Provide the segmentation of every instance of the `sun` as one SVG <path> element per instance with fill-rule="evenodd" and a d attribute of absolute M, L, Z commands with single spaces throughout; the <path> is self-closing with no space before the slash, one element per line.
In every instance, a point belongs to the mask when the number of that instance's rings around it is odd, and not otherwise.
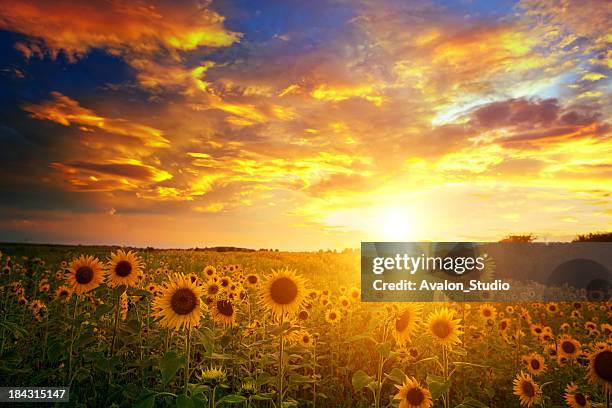
<path fill-rule="evenodd" d="M 379 224 L 381 237 L 386 241 L 400 241 L 408 239 L 411 235 L 412 229 L 411 223 L 409 218 L 405 212 L 398 210 L 392 210 L 383 214 Z"/>

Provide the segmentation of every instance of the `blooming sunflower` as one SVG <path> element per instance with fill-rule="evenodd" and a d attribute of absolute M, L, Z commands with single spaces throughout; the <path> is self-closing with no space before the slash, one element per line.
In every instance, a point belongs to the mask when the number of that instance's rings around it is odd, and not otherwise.
<path fill-rule="evenodd" d="M 245 279 L 247 286 L 252 287 L 257 287 L 259 283 L 259 276 L 256 274 L 252 273 L 248 275 L 247 274 L 246 281 Z"/>
<path fill-rule="evenodd" d="M 103 265 L 98 259 L 90 255 L 86 256 L 82 254 L 79 258 L 75 258 L 70 264 L 66 279 L 67 284 L 76 295 L 80 295 L 98 287 L 105 277 L 105 271 Z"/>
<path fill-rule="evenodd" d="M 142 274 L 143 261 L 138 254 L 132 251 L 125 252 L 124 250 L 118 249 L 115 253 L 111 253 L 108 263 L 108 269 L 109 273 L 108 278 L 108 287 L 116 287 L 124 285 L 136 287 Z"/>
<path fill-rule="evenodd" d="M 458 343 L 461 343 L 459 336 L 462 332 L 460 324 L 460 319 L 454 319 L 454 313 L 444 306 L 443 308 L 430 313 L 426 324 L 430 334 L 436 342 L 442 345 L 448 346 L 450 347 Z"/>
<path fill-rule="evenodd" d="M 163 318 L 160 323 L 164 326 L 175 330 L 179 330 L 183 327 L 190 328 L 198 324 L 200 320 L 202 310 L 205 306 L 201 300 L 202 292 L 201 287 L 197 286 L 187 277 L 181 274 L 174 274 L 169 281 L 161 291 L 161 295 L 157 296 L 153 302 L 154 316 Z"/>
<path fill-rule="evenodd" d="M 535 353 L 531 353 L 523 358 L 528 370 L 531 374 L 535 376 L 540 374 L 546 370 L 545 364 L 544 357 L 539 354 Z"/>
<path fill-rule="evenodd" d="M 604 346 L 603 342 L 600 347 L 594 351 L 589 356 L 589 372 L 588 374 L 589 382 L 595 385 L 601 385 L 607 393 L 608 392 L 612 391 L 612 347 L 608 343 Z"/>
<path fill-rule="evenodd" d="M 420 320 L 422 305 L 409 303 L 401 312 L 397 313 L 393 322 L 393 334 L 398 344 L 402 345 L 409 341 L 412 333 Z"/>
<path fill-rule="evenodd" d="M 67 286 L 61 285 L 63 286 L 58 287 L 55 292 L 55 298 L 60 300 L 65 301 L 70 297 L 72 293 L 70 288 Z"/>
<path fill-rule="evenodd" d="M 299 340 L 299 344 L 303 347 L 308 348 L 312 346 L 313 344 L 313 339 L 311 335 L 307 332 L 305 331 L 300 334 Z"/>
<path fill-rule="evenodd" d="M 260 299 L 260 304 L 266 309 L 272 312 L 275 317 L 280 317 L 293 314 L 299 310 L 306 297 L 305 281 L 293 271 L 286 268 L 280 270 L 272 271 L 272 273 L 260 287 L 259 293 Z"/>
<path fill-rule="evenodd" d="M 340 312 L 336 309 L 331 309 L 327 310 L 325 316 L 325 320 L 329 323 L 335 324 L 339 322 L 341 317 L 341 316 Z"/>
<path fill-rule="evenodd" d="M 485 320 L 488 319 L 495 319 L 497 315 L 497 312 L 495 307 L 489 304 L 485 304 L 481 306 L 480 306 L 479 310 L 481 315 Z"/>
<path fill-rule="evenodd" d="M 220 292 L 221 291 L 221 287 L 218 283 L 213 280 L 210 280 L 205 284 L 204 289 L 204 293 L 209 297 L 213 297 L 217 296 Z"/>
<path fill-rule="evenodd" d="M 591 406 L 588 396 L 584 395 L 583 393 L 578 391 L 578 387 L 573 383 L 568 384 L 565 390 L 564 398 L 568 406 L 572 408 L 590 408 Z"/>
<path fill-rule="evenodd" d="M 226 326 L 232 325 L 235 321 L 236 315 L 236 311 L 234 305 L 232 301 L 228 299 L 217 299 L 213 301 L 210 307 L 212 318 L 213 316 L 214 321 L 221 323 Z"/>
<path fill-rule="evenodd" d="M 535 383 L 530 375 L 522 372 L 517 375 L 517 376 L 513 381 L 513 394 L 519 396 L 521 406 L 525 406 L 530 407 L 539 401 L 541 395 L 541 391 L 539 385 Z"/>
<path fill-rule="evenodd" d="M 204 268 L 203 273 L 206 278 L 209 279 L 213 277 L 217 274 L 215 266 L 209 265 Z"/>
<path fill-rule="evenodd" d="M 414 377 L 408 378 L 405 381 L 401 386 L 395 385 L 398 389 L 398 393 L 393 398 L 400 401 L 399 408 L 428 408 L 433 405 L 431 393 L 428 389 L 420 386 L 418 382 Z"/>
<path fill-rule="evenodd" d="M 560 357 L 564 357 L 569 359 L 574 358 L 580 353 L 581 349 L 581 344 L 570 336 L 568 335 L 562 335 L 559 341 L 558 352 Z"/>

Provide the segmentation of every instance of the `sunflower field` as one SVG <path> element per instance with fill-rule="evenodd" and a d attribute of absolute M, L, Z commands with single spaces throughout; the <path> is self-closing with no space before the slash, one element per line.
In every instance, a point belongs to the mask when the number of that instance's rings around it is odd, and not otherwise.
<path fill-rule="evenodd" d="M 359 285 L 359 252 L 338 253 L 230 252 L 126 249 L 105 247 L 69 247 L 4 245 L 0 257 L 0 386 L 69 386 L 71 406 L 110 407 L 394 407 L 405 408 L 452 407 L 609 407 L 612 384 L 612 304 L 584 302 L 579 292 L 572 303 L 361 303 Z"/>

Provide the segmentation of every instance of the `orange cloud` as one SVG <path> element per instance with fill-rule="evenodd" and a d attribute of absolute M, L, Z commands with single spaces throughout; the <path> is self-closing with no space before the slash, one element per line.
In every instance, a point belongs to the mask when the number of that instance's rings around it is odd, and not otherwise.
<path fill-rule="evenodd" d="M 202 46 L 219 47 L 230 45 L 239 39 L 239 34 L 226 30 L 223 26 L 224 18 L 208 8 L 182 7 L 176 3 L 151 5 L 138 1 L 129 2 L 96 0 L 88 2 L 28 0 L 18 2 L 3 0 L 0 3 L 0 28 L 21 33 L 42 41 L 52 55 L 56 56 L 60 51 L 64 51 L 69 58 L 80 56 L 93 48 L 102 48 L 116 54 L 150 54 L 166 49 L 172 51 L 188 51 Z M 39 46 L 35 41 L 31 52 Z M 25 55 L 32 55 L 26 51 Z"/>
<path fill-rule="evenodd" d="M 43 120 L 49 120 L 67 126 L 76 125 L 80 126 L 82 130 L 98 129 L 113 134 L 140 139 L 147 146 L 158 148 L 168 148 L 170 144 L 169 140 L 164 137 L 164 132 L 158 129 L 145 125 L 130 122 L 124 119 L 116 118 L 108 118 L 97 114 L 92 110 L 82 107 L 78 102 L 71 98 L 58 92 L 51 92 L 51 99 L 38 104 L 28 104 L 23 106 L 24 110 L 30 113 L 32 117 Z"/>

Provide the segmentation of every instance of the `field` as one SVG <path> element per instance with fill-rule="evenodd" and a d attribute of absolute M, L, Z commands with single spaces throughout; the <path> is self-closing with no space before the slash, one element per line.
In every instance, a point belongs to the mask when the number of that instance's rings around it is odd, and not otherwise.
<path fill-rule="evenodd" d="M 69 386 L 72 406 L 287 407 L 506 407 L 610 406 L 609 393 L 612 386 L 612 304 L 584 302 L 578 294 L 575 302 L 559 304 L 410 303 L 380 304 L 359 302 L 359 252 L 334 253 L 238 252 L 136 250 L 132 252 L 118 248 L 2 245 L 0 288 L 0 386 Z"/>

